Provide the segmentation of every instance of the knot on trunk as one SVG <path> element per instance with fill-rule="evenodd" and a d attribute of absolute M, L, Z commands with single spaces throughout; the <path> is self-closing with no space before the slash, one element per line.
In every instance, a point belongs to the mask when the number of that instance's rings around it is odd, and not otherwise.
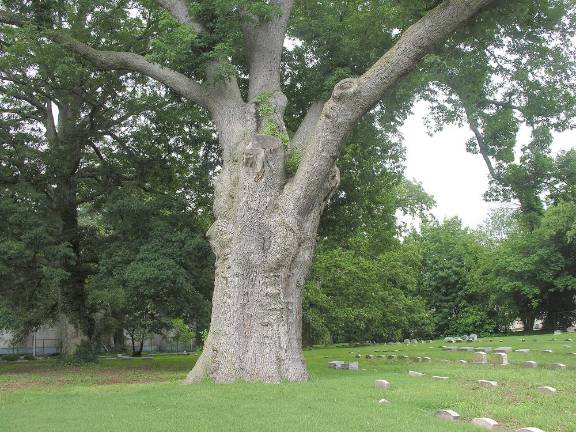
<path fill-rule="evenodd" d="M 323 209 L 328 203 L 332 196 L 338 188 L 340 181 L 340 172 L 337 166 L 334 166 L 331 171 L 329 176 L 324 185 L 323 190 L 323 199 L 321 205 Z"/>
<path fill-rule="evenodd" d="M 272 167 L 269 160 L 272 154 L 283 148 L 280 139 L 270 135 L 259 135 L 254 135 L 254 137 L 245 148 L 243 158 L 243 165 L 255 174 L 255 181 L 259 181 L 263 176 L 267 165 L 270 169 Z"/>
<path fill-rule="evenodd" d="M 353 78 L 346 78 L 348 79 L 341 80 L 335 87 L 333 91 L 332 98 L 336 100 L 341 100 L 342 98 L 349 97 L 355 93 L 356 93 L 358 87 L 357 84 L 357 80 Z"/>

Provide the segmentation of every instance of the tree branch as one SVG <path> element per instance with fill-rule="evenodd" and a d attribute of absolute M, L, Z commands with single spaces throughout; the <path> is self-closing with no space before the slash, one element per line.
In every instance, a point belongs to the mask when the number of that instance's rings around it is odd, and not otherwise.
<path fill-rule="evenodd" d="M 166 85 L 182 96 L 206 108 L 210 109 L 210 96 L 208 91 L 199 83 L 191 79 L 180 73 L 164 67 L 155 63 L 150 62 L 140 55 L 128 52 L 119 52 L 113 51 L 97 50 L 59 31 L 52 33 L 52 38 L 67 48 L 92 62 L 97 67 L 107 70 L 126 70 L 141 73 Z"/>
<path fill-rule="evenodd" d="M 289 144 L 289 150 L 291 151 L 295 149 L 302 151 L 306 148 L 308 141 L 313 135 L 315 131 L 325 103 L 324 101 L 316 101 L 312 103 L 305 116 Z"/>
<path fill-rule="evenodd" d="M 190 16 L 185 0 L 155 0 L 158 5 L 170 12 L 173 17 L 181 24 L 189 26 L 195 31 L 199 33 L 205 32 L 205 28 L 201 23 Z"/>
<path fill-rule="evenodd" d="M 18 27 L 23 25 L 23 21 L 18 17 L 4 10 L 0 10 L 0 23 L 16 26 Z"/>
<path fill-rule="evenodd" d="M 292 7 L 292 0 L 273 0 L 268 2 L 278 7 L 281 13 L 267 21 L 260 22 L 257 17 L 245 14 L 247 22 L 243 25 L 245 44 L 248 53 L 250 82 L 249 87 L 249 100 L 254 100 L 261 91 L 274 92 L 281 90 L 280 83 L 281 76 L 280 72 L 281 56 L 287 27 Z"/>
<path fill-rule="evenodd" d="M 496 171 L 489 156 L 488 152 L 488 148 L 486 144 L 483 136 L 477 125 L 473 122 L 469 121 L 469 125 L 476 138 L 478 145 L 480 153 L 484 160 L 491 177 L 495 180 L 499 182 L 501 181 L 501 178 Z"/>
<path fill-rule="evenodd" d="M 446 0 L 406 30 L 395 45 L 374 64 L 359 80 L 359 92 L 362 99 L 361 103 L 365 113 L 374 106 L 397 80 L 412 70 L 425 55 L 429 53 L 438 45 L 446 40 L 461 24 L 474 16 L 483 8 L 494 2 L 496 0 Z"/>
<path fill-rule="evenodd" d="M 395 45 L 382 56 L 367 72 L 357 79 L 345 79 L 336 85 L 331 98 L 324 107 L 310 146 L 306 149 L 294 179 L 286 185 L 285 197 L 300 215 L 307 215 L 317 203 L 317 198 L 328 180 L 346 136 L 365 113 L 374 107 L 378 102 L 402 77 L 415 68 L 421 59 L 449 37 L 461 24 L 472 17 L 495 0 L 446 0 L 406 30 Z"/>
<path fill-rule="evenodd" d="M 45 122 L 46 130 L 46 136 L 49 141 L 53 141 L 58 137 L 58 133 L 54 119 L 54 115 L 52 107 L 52 102 L 48 99 L 46 106 L 46 124 Z"/>

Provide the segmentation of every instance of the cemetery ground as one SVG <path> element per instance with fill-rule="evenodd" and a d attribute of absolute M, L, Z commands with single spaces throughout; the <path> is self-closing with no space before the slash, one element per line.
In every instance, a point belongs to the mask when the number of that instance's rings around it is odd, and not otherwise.
<path fill-rule="evenodd" d="M 457 346 L 527 349 L 531 351 L 508 353 L 510 365 L 504 366 L 471 364 L 475 353 L 461 351 L 449 352 L 442 349 L 443 341 L 412 345 L 333 346 L 306 350 L 305 354 L 311 377 L 309 383 L 272 385 L 250 384 L 216 385 L 209 383 L 187 386 L 179 383 L 196 360 L 196 355 L 157 355 L 152 359 L 104 360 L 94 365 L 63 367 L 52 359 L 16 363 L 0 362 L 0 431 L 59 431 L 305 431 L 400 431 L 404 432 L 463 431 L 482 431 L 469 423 L 475 417 L 489 417 L 499 422 L 505 431 L 514 431 L 522 427 L 537 427 L 547 432 L 576 432 L 576 356 L 576 343 L 567 339 L 576 336 L 569 334 L 485 338 L 479 341 L 453 344 Z M 359 361 L 359 370 L 330 369 L 327 365 L 332 360 Z M 457 421 L 445 421 L 434 416 L 439 409 L 453 409 L 463 417 Z M 378 378 L 391 382 L 390 389 L 376 390 L 374 383 Z M 551 386 L 558 390 L 553 394 L 544 394 L 537 390 L 539 386 Z M 477 381 L 484 379 L 498 382 L 497 387 L 483 387 Z M 537 361 L 538 368 L 522 368 L 522 361 Z M 550 369 L 552 363 L 565 363 L 566 369 Z M 407 356 L 411 359 L 378 358 L 389 355 Z M 430 362 L 417 362 L 416 356 L 432 357 Z M 410 370 L 424 373 L 421 377 L 408 376 Z M 433 380 L 433 375 L 450 377 L 448 380 Z M 378 403 L 383 397 L 390 403 Z"/>

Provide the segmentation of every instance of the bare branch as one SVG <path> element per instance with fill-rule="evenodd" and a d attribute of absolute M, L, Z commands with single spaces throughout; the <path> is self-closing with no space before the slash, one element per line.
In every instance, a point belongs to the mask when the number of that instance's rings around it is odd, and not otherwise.
<path fill-rule="evenodd" d="M 474 134 L 476 138 L 478 145 L 480 153 L 484 160 L 491 177 L 498 182 L 502 181 L 500 177 L 493 166 L 493 165 L 488 153 L 488 148 L 486 144 L 483 136 L 477 125 L 473 122 L 469 122 L 470 127 Z"/>
<path fill-rule="evenodd" d="M 191 79 L 180 73 L 164 67 L 155 63 L 150 62 L 140 55 L 128 52 L 119 52 L 113 51 L 97 50 L 61 32 L 53 32 L 52 38 L 72 51 L 84 57 L 93 63 L 97 67 L 108 70 L 126 70 L 141 73 L 166 85 L 182 96 L 193 101 L 206 108 L 210 108 L 210 101 L 209 92 L 199 83 Z"/>
<path fill-rule="evenodd" d="M 170 12 L 175 19 L 181 24 L 189 26 L 198 33 L 201 33 L 205 31 L 204 27 L 201 23 L 190 16 L 185 0 L 155 0 L 160 6 Z"/>
<path fill-rule="evenodd" d="M 106 163 L 106 160 L 98 147 L 95 143 L 90 140 L 89 139 L 88 143 L 98 158 L 102 163 Z"/>

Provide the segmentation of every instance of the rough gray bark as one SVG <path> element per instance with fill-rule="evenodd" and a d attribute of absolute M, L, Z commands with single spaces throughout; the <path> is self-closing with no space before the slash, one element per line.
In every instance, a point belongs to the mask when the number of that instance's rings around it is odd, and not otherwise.
<path fill-rule="evenodd" d="M 210 64 L 207 83 L 201 83 L 130 53 L 99 51 L 60 34 L 54 35 L 55 39 L 100 67 L 108 69 L 125 69 L 140 72 L 161 82 L 208 109 L 218 132 L 224 163 L 216 182 L 214 208 L 215 222 L 207 233 L 217 258 L 211 327 L 204 350 L 196 365 L 186 378 L 185 383 L 198 382 L 207 376 L 220 384 L 242 380 L 267 382 L 304 381 L 308 376 L 303 359 L 301 342 L 302 289 L 312 261 L 320 215 L 339 182 L 339 174 L 335 164 L 345 138 L 364 113 L 369 111 L 396 82 L 417 65 L 418 61 L 446 38 L 462 23 L 495 0 L 447 0 L 405 31 L 395 46 L 386 53 L 362 77 L 340 81 L 328 101 L 313 104 L 293 142 L 285 147 L 277 137 L 258 134 L 263 120 L 258 118 L 256 97 L 266 91 L 275 110 L 274 118 L 279 134 L 286 129 L 282 120 L 287 101 L 280 87 L 280 58 L 292 0 L 270 0 L 282 11 L 276 18 L 262 23 L 251 16 L 244 26 L 245 45 L 250 65 L 249 101 L 243 101 L 234 78 L 223 83 L 210 80 Z M 181 0 L 156 0 L 182 24 L 193 25 L 193 21 Z M 295 148 L 302 152 L 302 159 L 294 178 L 287 178 L 285 168 L 287 152 Z"/>

